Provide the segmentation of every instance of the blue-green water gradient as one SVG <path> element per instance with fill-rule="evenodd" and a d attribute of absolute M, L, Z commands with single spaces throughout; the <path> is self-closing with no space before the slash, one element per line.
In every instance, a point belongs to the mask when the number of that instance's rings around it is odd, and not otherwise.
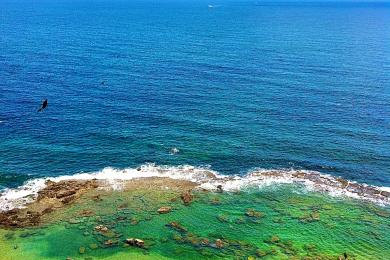
<path fill-rule="evenodd" d="M 390 186 L 390 3 L 325 2 L 307 3 L 292 2 L 284 3 L 253 1 L 157 1 L 85 0 L 65 1 L 1 0 L 0 5 L 0 186 L 17 186 L 27 179 L 42 176 L 52 176 L 99 170 L 107 166 L 132 167 L 148 162 L 170 165 L 206 165 L 225 174 L 244 173 L 256 167 L 269 168 L 298 168 L 316 170 L 375 185 Z M 49 108 L 41 114 L 36 112 L 43 98 L 49 99 Z M 175 147 L 180 150 L 176 155 L 169 152 Z"/>

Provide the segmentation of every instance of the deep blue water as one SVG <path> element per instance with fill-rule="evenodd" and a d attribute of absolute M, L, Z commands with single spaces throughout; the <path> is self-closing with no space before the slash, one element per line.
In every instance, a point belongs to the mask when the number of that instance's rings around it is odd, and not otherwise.
<path fill-rule="evenodd" d="M 0 186 L 18 185 L 28 178 L 99 170 L 107 166 L 132 167 L 148 162 L 167 165 L 206 165 L 225 174 L 244 173 L 255 167 L 270 168 L 296 168 L 316 170 L 371 184 L 390 186 L 390 3 L 286 3 L 251 1 L 197 1 L 193 0 L 151 1 L 89 0 L 0 0 Z M 44 113 L 36 113 L 43 98 L 49 98 L 49 107 Z M 181 151 L 175 155 L 169 153 L 174 146 Z"/>

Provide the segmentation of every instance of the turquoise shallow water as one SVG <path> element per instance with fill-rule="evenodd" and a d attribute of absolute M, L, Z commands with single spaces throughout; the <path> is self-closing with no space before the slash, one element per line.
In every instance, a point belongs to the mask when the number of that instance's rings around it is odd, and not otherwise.
<path fill-rule="evenodd" d="M 27 179 L 42 176 L 53 176 L 99 170 L 107 166 L 120 167 L 134 167 L 147 162 L 168 165 L 207 165 L 224 174 L 244 173 L 256 167 L 269 168 L 298 168 L 315 170 L 370 184 L 390 186 L 390 44 L 390 5 L 386 3 L 267 3 L 251 1 L 105 1 L 56 1 L 2 0 L 0 5 L 0 185 L 5 187 L 19 185 Z M 36 113 L 42 98 L 48 98 L 50 107 L 43 113 Z M 175 147 L 180 150 L 176 155 L 169 152 Z"/>
<path fill-rule="evenodd" d="M 0 260 L 37 259 L 111 259 L 243 259 L 247 260 L 264 259 L 322 259 L 326 260 L 343 259 L 369 260 L 388 259 L 390 254 L 390 209 L 346 199 L 342 200 L 305 191 L 297 187 L 281 186 L 274 186 L 261 190 L 249 190 L 239 193 L 218 193 L 202 192 L 194 193 L 194 200 L 190 205 L 184 206 L 177 193 L 162 187 L 101 194 L 99 201 L 92 200 L 91 193 L 70 206 L 53 212 L 47 216 L 45 224 L 39 227 L 10 230 L 0 229 Z M 145 243 L 145 247 L 141 248 L 126 245 L 125 238 L 141 238 Z M 158 215 L 157 211 L 162 205 L 171 207 L 171 212 Z M 100 231 L 103 226 L 106 231 Z"/>

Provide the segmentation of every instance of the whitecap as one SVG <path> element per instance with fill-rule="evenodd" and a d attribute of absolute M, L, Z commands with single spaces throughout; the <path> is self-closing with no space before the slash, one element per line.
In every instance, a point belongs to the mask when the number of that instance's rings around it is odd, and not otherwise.
<path fill-rule="evenodd" d="M 390 187 L 378 187 L 349 181 L 314 171 L 310 171 L 290 169 L 256 169 L 244 175 L 224 175 L 210 169 L 210 167 L 195 167 L 190 165 L 172 166 L 160 166 L 153 164 L 145 164 L 137 168 L 130 168 L 120 169 L 107 167 L 100 171 L 88 173 L 81 173 L 56 177 L 49 177 L 29 180 L 23 185 L 14 189 L 5 189 L 0 196 L 0 210 L 7 210 L 17 207 L 21 207 L 35 200 L 39 191 L 46 186 L 45 182 L 49 180 L 57 182 L 64 180 L 86 180 L 95 179 L 103 181 L 113 189 L 121 189 L 124 182 L 131 179 L 153 177 L 165 177 L 180 180 L 187 180 L 197 183 L 201 188 L 213 191 L 221 189 L 228 192 L 233 192 L 248 188 L 260 188 L 274 185 L 291 184 L 299 184 L 305 186 L 308 190 L 323 192 L 333 196 L 342 196 L 367 200 L 381 204 L 390 204 L 389 194 L 384 193 L 390 191 Z"/>
<path fill-rule="evenodd" d="M 174 147 L 170 149 L 170 154 L 173 155 L 174 155 L 180 152 L 180 150 L 178 148 Z"/>

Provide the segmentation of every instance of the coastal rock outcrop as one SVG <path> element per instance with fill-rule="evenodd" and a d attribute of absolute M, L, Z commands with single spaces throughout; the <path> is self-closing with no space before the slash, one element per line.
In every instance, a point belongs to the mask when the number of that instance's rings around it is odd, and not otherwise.
<path fill-rule="evenodd" d="M 0 212 L 0 226 L 7 227 L 19 227 L 34 226 L 40 223 L 42 216 L 50 213 L 56 209 L 63 207 L 73 202 L 86 192 L 99 186 L 96 180 L 67 180 L 56 182 L 48 180 L 45 188 L 39 191 L 36 200 L 28 205 L 24 208 L 16 208 L 6 211 Z"/>

